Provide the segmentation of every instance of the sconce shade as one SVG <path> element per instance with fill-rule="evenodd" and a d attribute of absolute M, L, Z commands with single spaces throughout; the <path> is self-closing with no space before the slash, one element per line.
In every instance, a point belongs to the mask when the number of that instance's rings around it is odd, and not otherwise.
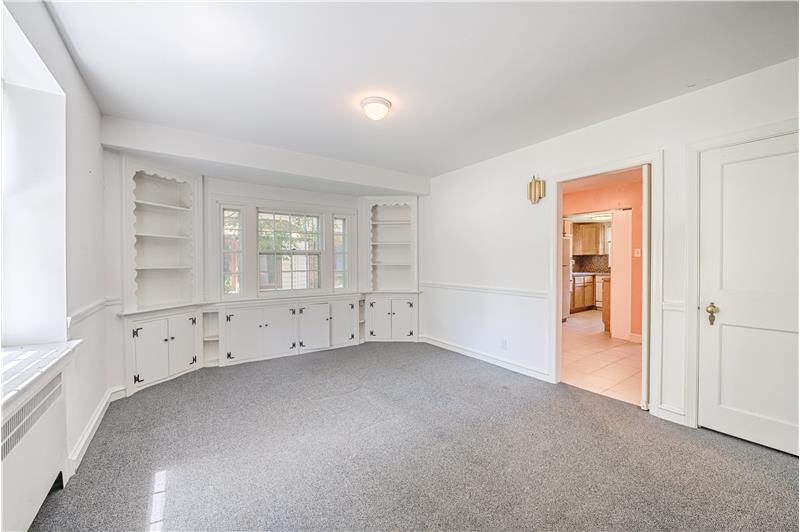
<path fill-rule="evenodd" d="M 528 184 L 528 198 L 532 204 L 538 203 L 541 199 L 545 197 L 545 181 L 537 179 L 535 175 Z"/>

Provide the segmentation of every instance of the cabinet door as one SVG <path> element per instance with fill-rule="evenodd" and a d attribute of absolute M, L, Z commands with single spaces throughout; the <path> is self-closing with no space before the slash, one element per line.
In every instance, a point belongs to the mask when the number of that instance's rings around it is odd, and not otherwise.
<path fill-rule="evenodd" d="M 268 356 L 276 355 L 295 352 L 299 349 L 297 337 L 297 311 L 294 307 L 286 306 L 279 307 L 271 307 L 264 309 L 263 313 L 264 349 L 264 354 Z"/>
<path fill-rule="evenodd" d="M 582 238 L 583 232 L 581 224 L 573 224 L 572 229 L 572 255 L 581 255 L 583 243 Z"/>
<path fill-rule="evenodd" d="M 221 316 L 225 319 L 225 356 L 228 360 L 256 358 L 263 354 L 263 321 L 262 310 L 258 308 L 235 308 L 226 310 Z"/>
<path fill-rule="evenodd" d="M 196 336 L 197 326 L 192 324 L 192 319 L 197 317 L 193 314 L 186 314 L 172 317 L 168 319 L 169 345 L 169 370 L 170 376 L 190 369 L 197 361 L 197 354 L 195 350 L 196 342 Z"/>
<path fill-rule="evenodd" d="M 368 302 L 368 313 L 369 339 L 386 339 L 391 338 L 391 299 L 377 299 Z"/>
<path fill-rule="evenodd" d="M 595 304 L 594 291 L 594 277 L 589 277 L 585 285 L 584 306 L 592 306 Z"/>
<path fill-rule="evenodd" d="M 169 374 L 169 363 L 168 354 L 169 350 L 168 319 L 158 319 L 142 322 L 137 322 L 135 326 L 137 331 L 134 341 L 135 349 L 135 376 L 135 385 L 145 385 L 166 378 Z"/>
<path fill-rule="evenodd" d="M 581 308 L 585 306 L 584 303 L 585 285 L 575 285 L 575 308 Z"/>
<path fill-rule="evenodd" d="M 412 307 L 412 301 L 405 299 L 393 299 L 391 302 L 392 315 L 391 316 L 391 322 L 392 338 L 401 339 L 410 337 L 414 334 L 412 322 L 412 316 L 413 312 Z"/>
<path fill-rule="evenodd" d="M 331 331 L 331 346 L 345 345 L 354 341 L 358 327 L 358 310 L 357 303 L 338 301 L 331 303 L 331 319 L 330 323 Z"/>
<path fill-rule="evenodd" d="M 320 349 L 330 347 L 330 306 L 327 302 L 318 304 L 312 304 L 300 307 L 299 312 L 299 347 L 304 350 Z"/>

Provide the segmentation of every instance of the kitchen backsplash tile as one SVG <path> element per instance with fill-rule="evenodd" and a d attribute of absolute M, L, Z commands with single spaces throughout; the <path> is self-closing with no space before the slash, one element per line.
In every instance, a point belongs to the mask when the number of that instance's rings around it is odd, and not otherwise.
<path fill-rule="evenodd" d="M 608 261 L 608 255 L 577 255 L 572 257 L 575 261 L 573 267 L 573 271 L 578 272 L 605 273 L 610 272 L 610 267 Z"/>

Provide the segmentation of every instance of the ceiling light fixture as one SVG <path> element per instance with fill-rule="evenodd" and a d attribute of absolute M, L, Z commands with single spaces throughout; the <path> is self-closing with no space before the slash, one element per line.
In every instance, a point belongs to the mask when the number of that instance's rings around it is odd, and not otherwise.
<path fill-rule="evenodd" d="M 376 96 L 373 96 L 362 99 L 361 106 L 366 117 L 374 121 L 381 120 L 387 116 L 392 105 L 388 99 Z"/>

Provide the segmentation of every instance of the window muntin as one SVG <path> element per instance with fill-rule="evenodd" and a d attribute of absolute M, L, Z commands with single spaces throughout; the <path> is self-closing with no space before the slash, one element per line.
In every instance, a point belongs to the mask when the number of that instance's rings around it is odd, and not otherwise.
<path fill-rule="evenodd" d="M 346 218 L 340 217 L 333 217 L 333 241 L 334 289 L 339 289 L 346 288 L 348 283 L 348 252 L 347 229 L 347 222 Z"/>
<path fill-rule="evenodd" d="M 311 289 L 320 288 L 320 264 L 321 260 L 320 215 L 290 214 L 258 211 L 258 281 L 260 291 Z"/>
<path fill-rule="evenodd" d="M 242 292 L 241 285 L 243 260 L 242 229 L 242 213 L 241 209 L 229 209 L 225 208 L 222 212 L 223 218 L 223 251 L 222 255 L 223 263 L 223 290 L 225 295 L 236 295 Z"/>

